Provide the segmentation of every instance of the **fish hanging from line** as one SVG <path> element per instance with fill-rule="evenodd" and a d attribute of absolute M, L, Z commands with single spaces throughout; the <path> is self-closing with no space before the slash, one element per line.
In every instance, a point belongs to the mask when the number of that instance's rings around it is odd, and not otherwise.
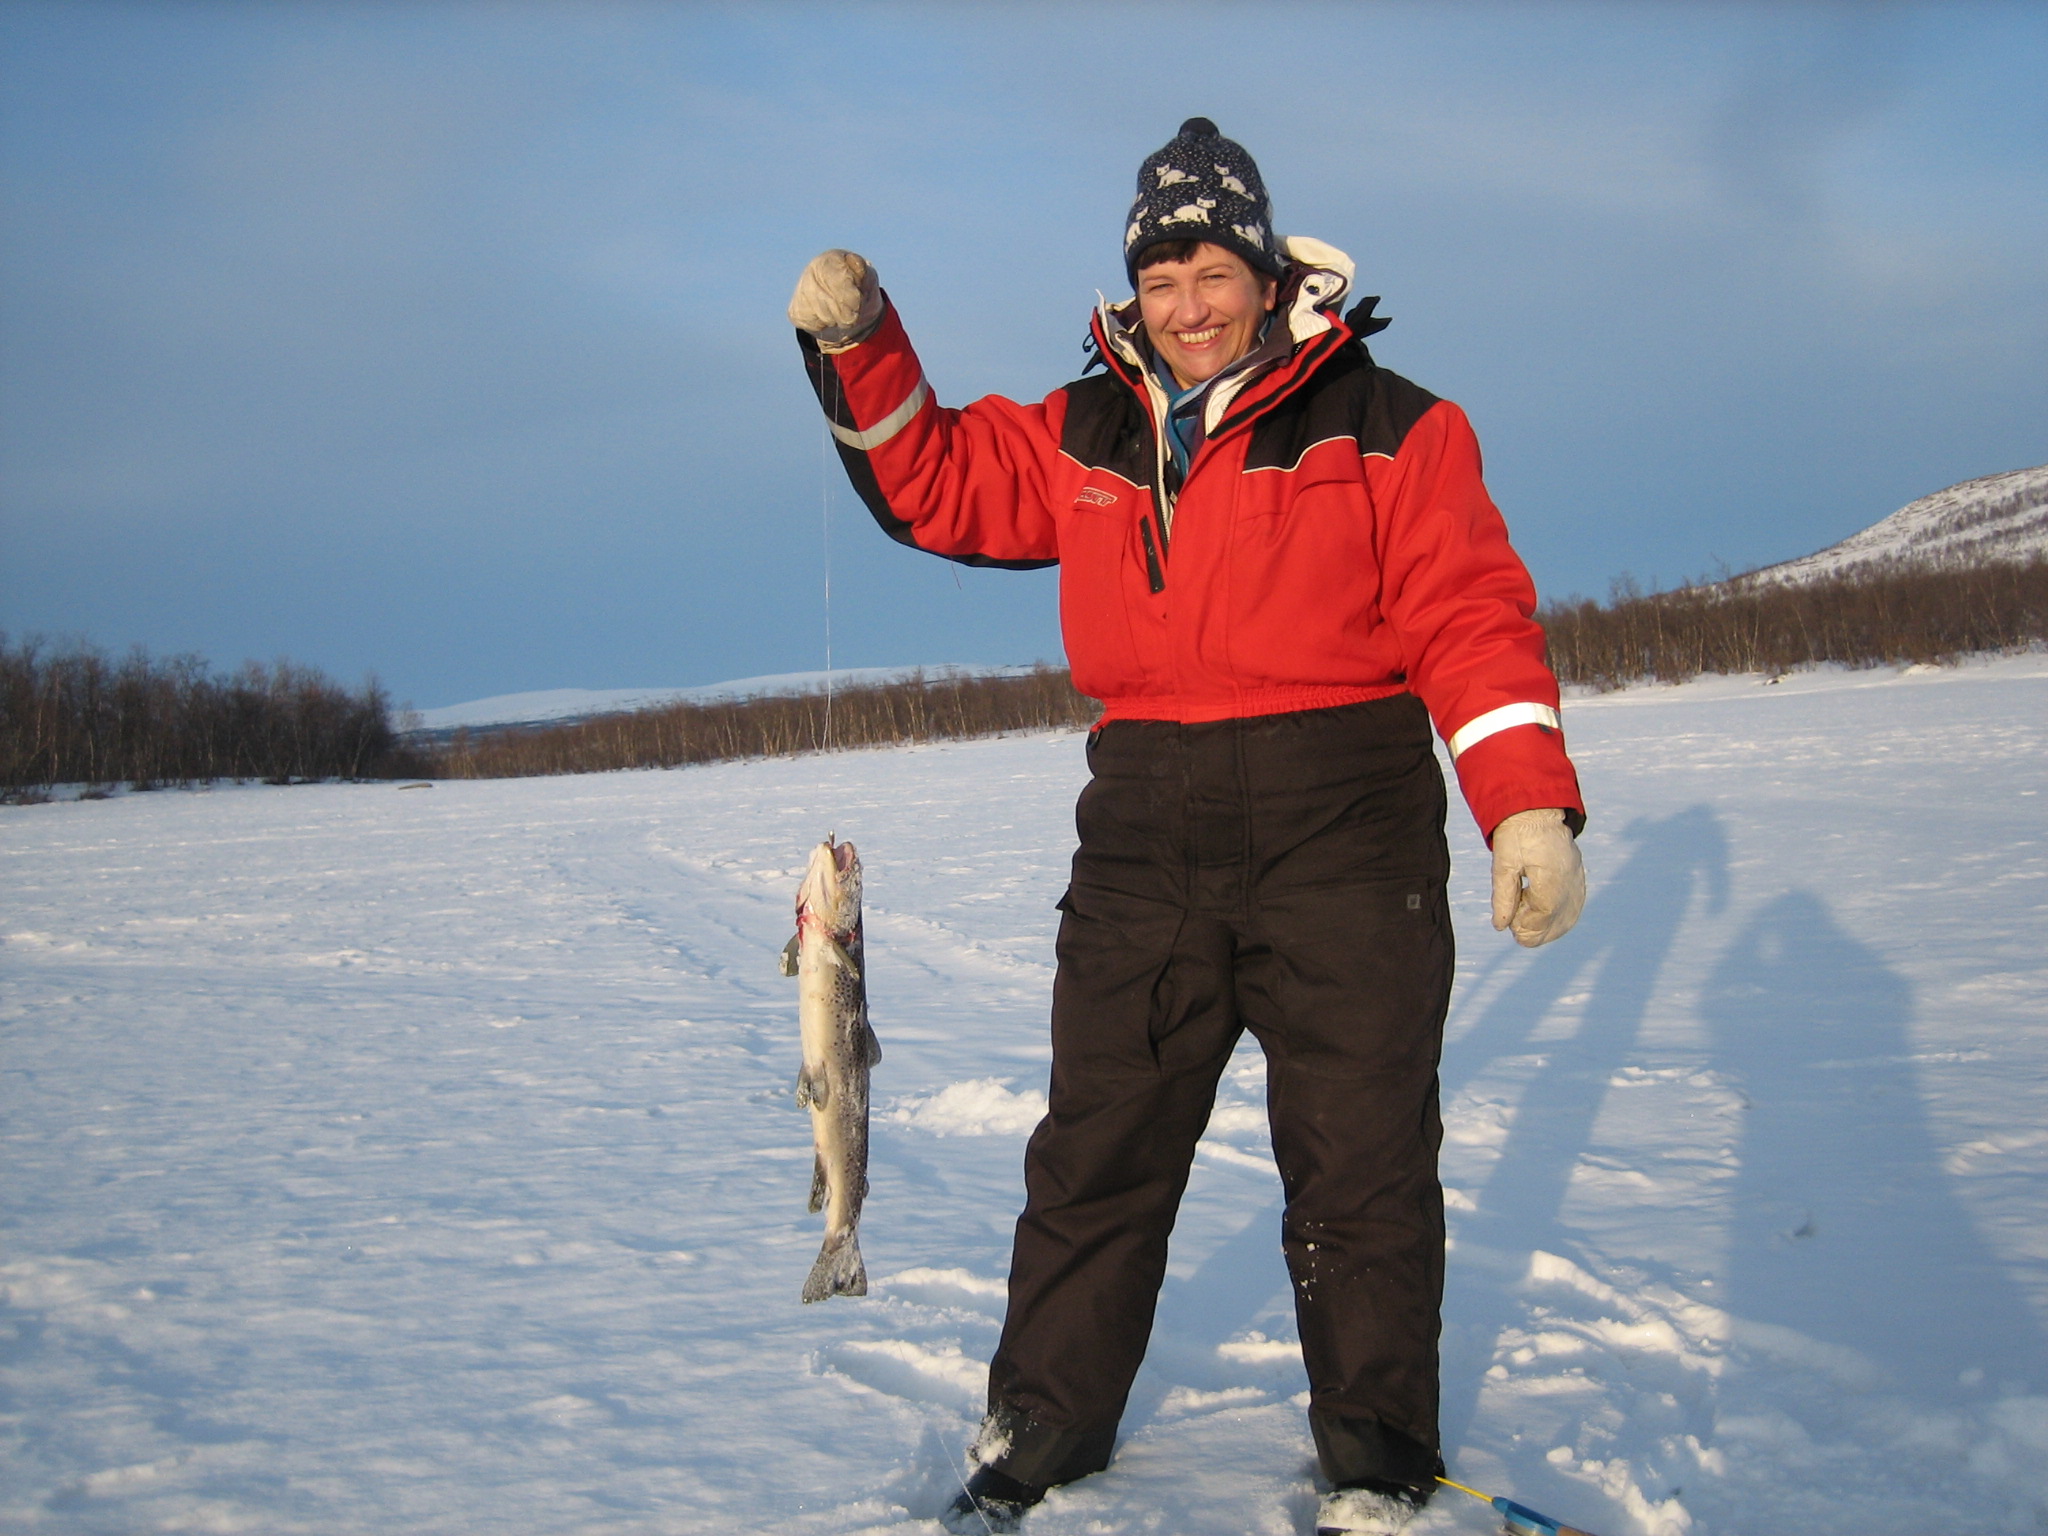
<path fill-rule="evenodd" d="M 782 953 L 781 972 L 798 979 L 802 1061 L 795 1096 L 811 1112 L 815 1154 L 809 1209 L 826 1213 L 826 1238 L 801 1294 L 807 1304 L 835 1295 L 866 1295 L 866 1273 L 858 1241 L 858 1221 L 867 1191 L 869 1072 L 881 1059 L 881 1047 L 868 1019 L 861 912 L 862 870 L 855 846 L 830 834 L 813 850 L 796 899 L 796 932 Z"/>

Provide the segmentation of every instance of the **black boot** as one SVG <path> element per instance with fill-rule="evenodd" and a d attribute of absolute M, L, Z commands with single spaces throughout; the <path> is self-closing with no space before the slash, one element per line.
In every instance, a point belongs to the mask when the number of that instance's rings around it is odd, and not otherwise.
<path fill-rule="evenodd" d="M 986 1536 L 1017 1532 L 1025 1512 L 1042 1501 L 1048 1489 L 1020 1482 L 995 1468 L 983 1466 L 972 1474 L 963 1491 L 941 1518 L 941 1523 L 957 1536 Z"/>
<path fill-rule="evenodd" d="M 1337 1488 L 1322 1498 L 1316 1526 L 1317 1536 L 1392 1536 L 1402 1531 L 1429 1500 L 1432 1488 L 1416 1488 L 1372 1479 Z"/>

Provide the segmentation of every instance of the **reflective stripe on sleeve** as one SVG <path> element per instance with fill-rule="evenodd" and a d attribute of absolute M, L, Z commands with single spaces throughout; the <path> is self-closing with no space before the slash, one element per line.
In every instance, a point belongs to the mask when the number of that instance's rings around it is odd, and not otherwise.
<path fill-rule="evenodd" d="M 1557 710 L 1547 705 L 1533 702 L 1511 704 L 1489 711 L 1469 721 L 1450 737 L 1447 744 L 1449 752 L 1454 760 L 1475 744 L 1501 731 L 1520 725 L 1533 724 L 1561 731 L 1561 721 Z"/>
<path fill-rule="evenodd" d="M 904 402 L 865 432 L 855 430 L 828 423 L 834 436 L 849 447 L 862 451 L 872 451 L 891 439 L 911 421 L 931 394 L 926 381 L 921 377 L 916 387 Z"/>

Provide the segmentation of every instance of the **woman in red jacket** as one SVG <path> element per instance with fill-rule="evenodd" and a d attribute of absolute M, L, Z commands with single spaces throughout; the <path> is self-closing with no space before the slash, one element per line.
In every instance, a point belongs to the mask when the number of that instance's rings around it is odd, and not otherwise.
<path fill-rule="evenodd" d="M 950 1516 L 960 1529 L 1012 1528 L 1048 1488 L 1105 1467 L 1151 1324 L 1171 1227 L 1222 1068 L 1246 1028 L 1266 1051 L 1274 1151 L 1288 1201 L 1282 1231 L 1311 1389 L 1310 1424 L 1328 1483 L 1319 1531 L 1391 1534 L 1427 1501 L 1439 1470 L 1436 1355 L 1444 1259 L 1436 1069 L 1452 974 L 1444 787 L 1429 737 L 1432 720 L 1494 857 L 1493 922 L 1533 946 L 1565 933 L 1585 899 L 1575 835 L 1585 821 L 1528 579 L 1482 482 L 1478 446 L 1463 412 L 1372 362 L 1362 338 L 1384 327 L 1369 298 L 1340 318 L 1353 264 L 1319 240 L 1278 240 L 1252 157 L 1199 117 L 1143 164 L 1123 246 L 1136 297 L 1094 315 L 1092 371 L 1033 406 L 990 397 L 957 411 L 940 407 L 871 266 L 849 251 L 824 252 L 802 276 L 789 311 L 849 476 L 882 528 L 901 543 L 974 565 L 1060 566 L 1062 630 L 1076 688 L 1102 702 L 1057 946 L 1050 1111 L 1030 1140 L 1003 1335 L 993 1361 L 977 1471 Z"/>

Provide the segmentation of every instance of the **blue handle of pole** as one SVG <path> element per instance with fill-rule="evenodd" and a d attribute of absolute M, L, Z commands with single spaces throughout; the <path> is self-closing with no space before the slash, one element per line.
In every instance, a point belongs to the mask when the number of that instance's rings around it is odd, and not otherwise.
<path fill-rule="evenodd" d="M 1559 1536 L 1559 1524 L 1548 1517 L 1525 1506 L 1501 1496 L 1496 1496 L 1490 1502 L 1503 1517 L 1505 1529 L 1511 1536 Z"/>

